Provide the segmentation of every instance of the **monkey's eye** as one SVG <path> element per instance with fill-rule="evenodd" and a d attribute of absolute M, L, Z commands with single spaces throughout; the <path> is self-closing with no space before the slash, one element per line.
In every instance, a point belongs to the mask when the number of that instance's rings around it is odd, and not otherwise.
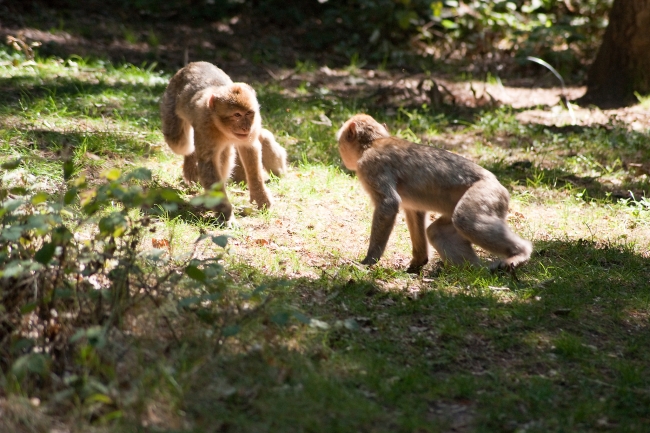
<path fill-rule="evenodd" d="M 251 110 L 249 110 L 246 114 L 247 116 L 251 116 L 255 114 L 255 111 Z"/>
<path fill-rule="evenodd" d="M 242 117 L 241 113 L 237 112 L 235 114 L 234 112 L 234 117 L 238 118 Z"/>

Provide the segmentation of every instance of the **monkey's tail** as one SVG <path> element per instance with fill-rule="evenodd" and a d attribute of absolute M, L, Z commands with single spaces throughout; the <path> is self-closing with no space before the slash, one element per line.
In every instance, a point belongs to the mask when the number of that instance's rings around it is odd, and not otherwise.
<path fill-rule="evenodd" d="M 172 95 L 165 93 L 161 103 L 161 109 L 162 131 L 166 142 L 174 153 L 185 156 L 191 154 L 195 151 L 193 136 L 193 129 L 190 124 L 179 116 L 176 112 L 176 98 Z"/>

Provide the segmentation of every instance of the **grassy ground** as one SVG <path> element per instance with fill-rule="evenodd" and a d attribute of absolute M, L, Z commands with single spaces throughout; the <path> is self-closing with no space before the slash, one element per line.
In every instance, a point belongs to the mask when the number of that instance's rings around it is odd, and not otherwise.
<path fill-rule="evenodd" d="M 225 283 L 248 296 L 257 309 L 242 305 L 236 333 L 223 333 L 215 344 L 210 326 L 186 319 L 187 312 L 172 302 L 131 309 L 95 362 L 87 371 L 100 382 L 101 397 L 65 398 L 66 385 L 50 380 L 10 387 L 10 370 L 3 372 L 0 431 L 335 432 L 455 432 L 646 431 L 650 428 L 650 204 L 645 197 L 650 189 L 643 164 L 650 160 L 650 128 L 628 129 L 627 123 L 614 121 L 602 126 L 548 126 L 518 121 L 519 110 L 502 107 L 459 109 L 448 105 L 435 110 L 422 105 L 379 107 L 370 99 L 311 85 L 308 78 L 291 85 L 278 81 L 256 83 L 265 124 L 288 150 L 292 168 L 286 177 L 269 182 L 276 205 L 266 212 L 252 209 L 244 184 L 228 187 L 237 211 L 237 225 L 231 229 L 220 228 L 206 213 L 162 211 L 152 218 L 153 231 L 141 238 L 138 252 L 162 245 L 172 258 L 189 252 L 200 233 L 230 236 L 222 262 Z M 107 169 L 145 167 L 153 172 L 152 184 L 172 188 L 188 199 L 202 189 L 181 182 L 181 161 L 167 149 L 161 137 L 158 101 L 170 76 L 143 68 L 77 61 L 11 61 L 7 54 L 0 70 L 0 160 L 24 157 L 20 170 L 3 172 L 2 184 L 56 195 L 64 186 L 60 160 L 71 155 L 75 172 L 96 183 Z M 510 225 L 536 245 L 532 260 L 514 276 L 489 273 L 486 269 L 442 268 L 434 258 L 419 276 L 405 274 L 411 248 L 405 223 L 400 216 L 383 259 L 370 269 L 357 264 L 367 247 L 372 207 L 353 175 L 341 168 L 333 133 L 351 114 L 363 111 L 373 114 L 400 136 L 449 148 L 491 169 L 511 192 Z M 365 72 L 352 67 L 340 72 L 340 82 L 350 82 Z M 221 255 L 221 248 L 200 244 L 198 257 Z M 253 294 L 264 289 L 263 300 L 256 305 Z"/>

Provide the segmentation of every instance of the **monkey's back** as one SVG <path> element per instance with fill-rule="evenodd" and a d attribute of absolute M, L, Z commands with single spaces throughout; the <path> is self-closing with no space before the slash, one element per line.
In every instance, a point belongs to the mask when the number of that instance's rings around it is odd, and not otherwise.
<path fill-rule="evenodd" d="M 161 99 L 160 107 L 162 128 L 166 141 L 174 152 L 184 155 L 194 151 L 190 130 L 186 125 L 191 123 L 208 121 L 205 108 L 210 93 L 209 89 L 232 84 L 232 81 L 227 74 L 213 64 L 206 62 L 193 62 L 180 69 L 171 79 Z"/>
<path fill-rule="evenodd" d="M 218 87 L 232 84 L 233 82 L 226 73 L 211 63 L 205 62 L 194 62 L 189 64 L 180 70 L 172 77 L 165 93 L 176 96 L 180 103 L 186 103 L 204 90 L 213 87 Z"/>
<path fill-rule="evenodd" d="M 393 189 L 399 194 L 403 207 L 424 208 L 444 213 L 451 212 L 456 203 L 471 186 L 482 180 L 499 183 L 491 172 L 463 157 L 445 150 L 418 144 L 394 137 L 375 140 L 371 148 L 367 149 L 359 160 L 357 169 L 360 179 L 370 179 L 384 184 L 378 187 L 384 190 Z"/>

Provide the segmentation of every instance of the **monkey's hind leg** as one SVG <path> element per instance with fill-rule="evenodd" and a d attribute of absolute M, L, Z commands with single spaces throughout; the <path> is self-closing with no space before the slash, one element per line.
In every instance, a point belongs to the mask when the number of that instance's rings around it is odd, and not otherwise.
<path fill-rule="evenodd" d="M 235 155 L 233 167 L 230 177 L 234 182 L 239 183 L 246 182 L 246 173 L 244 169 L 240 158 L 237 152 L 235 152 Z"/>
<path fill-rule="evenodd" d="M 459 232 L 473 243 L 490 252 L 505 259 L 490 267 L 513 269 L 529 260 L 533 247 L 531 242 L 523 239 L 513 232 L 507 225 L 505 220 L 507 215 L 509 199 L 508 191 L 499 184 L 487 182 L 481 185 L 478 183 L 467 191 L 456 207 L 452 219 L 454 225 Z"/>
<path fill-rule="evenodd" d="M 269 173 L 279 177 L 283 176 L 287 170 L 287 152 L 275 139 L 274 135 L 266 129 L 261 129 L 259 137 L 262 149 L 262 163 L 265 170 Z"/>
<path fill-rule="evenodd" d="M 473 248 L 470 241 L 459 233 L 453 225 L 451 218 L 445 216 L 441 216 L 432 223 L 426 230 L 427 236 L 430 242 L 439 255 L 442 261 L 449 264 L 458 265 L 468 264 L 476 265 L 480 265 L 480 261 Z"/>
<path fill-rule="evenodd" d="M 287 155 L 286 151 L 281 145 L 276 142 L 272 133 L 265 129 L 261 129 L 259 139 L 261 145 L 262 159 L 262 163 L 264 170 L 262 174 L 265 183 L 269 180 L 269 174 L 280 177 L 287 173 Z M 246 174 L 241 157 L 236 151 L 232 173 L 229 178 L 238 183 L 246 181 Z"/>
<path fill-rule="evenodd" d="M 501 218 L 494 216 L 485 215 L 481 216 L 476 216 L 471 228 L 463 227 L 457 228 L 475 244 L 496 255 L 504 259 L 489 265 L 492 270 L 501 268 L 511 270 L 523 264 L 529 260 L 533 248 L 531 242 L 523 239 L 514 233 Z"/>
<path fill-rule="evenodd" d="M 211 188 L 216 183 L 220 184 L 218 190 L 223 193 L 223 200 L 212 209 L 221 214 L 226 222 L 230 222 L 232 220 L 233 212 L 232 204 L 230 203 L 226 193 L 225 184 L 225 179 L 221 179 L 220 166 L 220 154 L 206 153 L 208 154 L 197 155 L 198 163 L 198 173 L 201 184 L 206 190 Z"/>
<path fill-rule="evenodd" d="M 199 181 L 198 162 L 195 151 L 192 153 L 184 157 L 183 170 L 183 176 L 185 180 L 188 184 Z"/>
<path fill-rule="evenodd" d="M 407 273 L 419 273 L 422 268 L 428 261 L 428 242 L 425 234 L 426 212 L 408 209 L 404 209 L 406 220 L 410 235 L 412 244 L 412 253 L 413 257 L 407 269 Z"/>

